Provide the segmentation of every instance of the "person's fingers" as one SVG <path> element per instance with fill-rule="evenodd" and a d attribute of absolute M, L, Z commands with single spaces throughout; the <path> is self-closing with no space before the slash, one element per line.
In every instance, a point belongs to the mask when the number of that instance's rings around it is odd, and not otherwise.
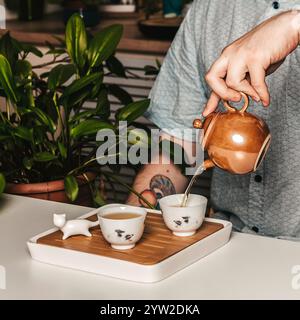
<path fill-rule="evenodd" d="M 256 102 L 260 101 L 260 98 L 258 94 L 254 88 L 252 87 L 247 79 L 247 68 L 243 63 L 242 61 L 235 61 L 235 63 L 233 64 L 229 64 L 226 79 L 226 83 L 228 87 L 237 91 L 241 91 L 252 97 Z"/>
<path fill-rule="evenodd" d="M 270 75 L 271 74 L 276 71 L 285 60 L 285 59 L 281 60 L 280 61 L 270 65 L 267 69 L 266 72 L 266 76 Z"/>
<path fill-rule="evenodd" d="M 221 56 L 211 67 L 207 74 L 206 74 L 205 78 L 208 84 L 215 93 L 221 98 L 225 100 L 236 101 L 240 101 L 241 97 L 240 93 L 232 89 L 227 86 L 225 81 L 226 75 L 227 74 L 228 64 L 227 59 Z"/>
<path fill-rule="evenodd" d="M 220 97 L 214 92 L 212 92 L 208 100 L 203 112 L 203 116 L 205 117 L 215 110 L 217 107 L 220 100 Z"/>
<path fill-rule="evenodd" d="M 245 93 L 253 99 L 258 102 L 260 101 L 260 97 L 259 95 L 250 84 L 246 79 L 243 80 L 238 83 L 235 83 L 233 86 L 233 87 L 230 86 L 232 89 L 237 90 Z M 229 86 L 229 83 L 231 84 L 231 83 L 231 82 L 227 83 L 228 82 L 226 82 L 228 86 Z"/>
<path fill-rule="evenodd" d="M 264 106 L 268 106 L 270 102 L 270 98 L 269 91 L 267 85 L 265 81 L 266 73 L 265 69 L 261 65 L 257 63 L 258 64 L 252 64 L 248 66 L 249 70 L 250 80 L 251 78 L 251 84 L 252 86 L 258 94 Z"/>

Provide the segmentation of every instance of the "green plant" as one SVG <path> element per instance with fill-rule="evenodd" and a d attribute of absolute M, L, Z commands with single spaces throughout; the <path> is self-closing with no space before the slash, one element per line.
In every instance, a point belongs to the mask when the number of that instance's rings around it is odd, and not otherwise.
<path fill-rule="evenodd" d="M 49 49 L 45 56 L 52 56 L 52 61 L 38 65 L 32 65 L 28 60 L 29 52 L 41 58 L 45 55 L 35 47 L 30 45 L 18 42 L 7 33 L 0 39 L 0 95 L 6 98 L 5 110 L 0 111 L 0 173 L 0 192 L 4 189 L 5 184 L 3 174 L 8 182 L 19 183 L 30 183 L 64 179 L 67 195 L 73 201 L 77 198 L 78 190 L 76 176 L 82 174 L 86 177 L 85 172 L 92 171 L 101 172 L 101 166 L 97 163 L 96 150 L 101 142 L 96 142 L 95 135 L 100 130 L 113 129 L 118 137 L 118 120 L 128 120 L 133 123 L 135 119 L 142 115 L 149 105 L 149 100 L 134 102 L 128 93 L 116 85 L 107 84 L 102 81 L 107 73 L 126 77 L 126 71 L 121 62 L 113 55 L 122 36 L 123 27 L 119 25 L 113 25 L 104 29 L 92 36 L 87 34 L 82 18 L 76 13 L 70 19 L 66 27 L 65 40 L 60 40 L 62 47 L 56 47 L 48 43 Z M 112 120 L 108 94 L 115 95 L 123 105 Z M 97 188 L 90 183 L 96 204 L 104 204 Z M 93 99 L 96 103 L 96 109 L 83 110 L 84 103 Z M 37 70 L 46 66 L 51 69 L 43 74 L 38 74 Z M 114 170 L 119 170 L 115 165 Z M 83 153 L 84 149 L 88 154 Z"/>

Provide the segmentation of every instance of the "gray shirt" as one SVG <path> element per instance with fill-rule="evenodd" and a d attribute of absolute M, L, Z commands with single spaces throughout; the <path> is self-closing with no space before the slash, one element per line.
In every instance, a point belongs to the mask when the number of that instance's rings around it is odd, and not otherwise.
<path fill-rule="evenodd" d="M 241 176 L 230 174 L 219 169 L 214 169 L 211 193 L 211 199 L 213 208 L 221 212 L 232 220 L 236 229 L 270 236 L 288 238 L 300 238 L 300 52 L 298 47 L 285 61 L 276 72 L 267 78 L 272 103 L 268 109 L 259 104 L 251 102 L 249 111 L 263 118 L 268 124 L 271 131 L 272 139 L 270 149 L 263 163 L 255 173 Z M 279 1 L 279 9 L 273 8 L 273 0 L 195 0 L 182 25 L 165 59 L 159 76 L 150 94 L 152 101 L 146 116 L 157 125 L 167 131 L 174 128 L 191 128 L 194 118 L 199 117 L 211 91 L 204 80 L 204 76 L 213 62 L 218 58 L 223 48 L 265 19 L 284 10 L 298 7 L 300 1 Z"/>

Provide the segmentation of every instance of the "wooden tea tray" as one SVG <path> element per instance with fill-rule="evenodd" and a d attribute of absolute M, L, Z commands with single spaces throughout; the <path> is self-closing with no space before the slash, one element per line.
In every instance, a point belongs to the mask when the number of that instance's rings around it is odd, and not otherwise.
<path fill-rule="evenodd" d="M 177 271 L 198 260 L 228 242 L 232 226 L 230 222 L 207 218 L 195 235 L 188 237 L 180 237 L 174 236 L 170 230 L 165 227 L 161 214 L 152 213 L 148 213 L 145 223 L 145 233 L 134 249 L 119 251 L 111 248 L 110 244 L 106 242 L 101 233 L 100 227 L 95 227 L 90 230 L 93 236 L 90 238 L 83 236 L 74 236 L 62 241 L 62 232 L 54 228 L 39 235 L 31 239 L 28 243 L 28 247 L 33 258 L 40 261 L 61 266 L 72 268 L 120 278 L 134 281 L 147 282 L 152 282 L 159 281 Z M 97 220 L 97 209 L 79 218 L 86 218 L 94 221 Z"/>
<path fill-rule="evenodd" d="M 193 244 L 218 231 L 225 226 L 219 223 L 205 221 L 201 227 L 195 235 L 188 237 L 180 237 L 174 236 L 170 230 L 166 228 L 161 215 L 148 213 L 145 223 L 145 230 L 142 238 L 137 244 L 135 248 L 129 250 L 123 251 L 112 249 L 103 237 L 99 226 L 91 229 L 90 230 L 93 236 L 90 238 L 83 236 L 77 236 L 62 240 L 62 234 L 60 230 L 37 239 L 37 243 L 93 254 L 127 261 L 145 265 L 154 265 L 164 260 Z M 97 215 L 88 218 L 93 221 L 97 221 Z"/>

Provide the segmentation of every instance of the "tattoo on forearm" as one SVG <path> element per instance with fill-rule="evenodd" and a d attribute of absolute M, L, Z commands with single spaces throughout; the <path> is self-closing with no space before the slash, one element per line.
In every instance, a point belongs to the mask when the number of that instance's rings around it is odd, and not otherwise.
<path fill-rule="evenodd" d="M 156 175 L 151 179 L 149 187 L 151 188 L 145 190 L 141 193 L 143 197 L 159 210 L 159 205 L 158 200 L 165 196 L 173 194 L 177 193 L 176 192 L 175 188 L 171 180 L 167 177 L 163 175 Z M 147 207 L 147 206 L 140 198 L 140 204 Z"/>

